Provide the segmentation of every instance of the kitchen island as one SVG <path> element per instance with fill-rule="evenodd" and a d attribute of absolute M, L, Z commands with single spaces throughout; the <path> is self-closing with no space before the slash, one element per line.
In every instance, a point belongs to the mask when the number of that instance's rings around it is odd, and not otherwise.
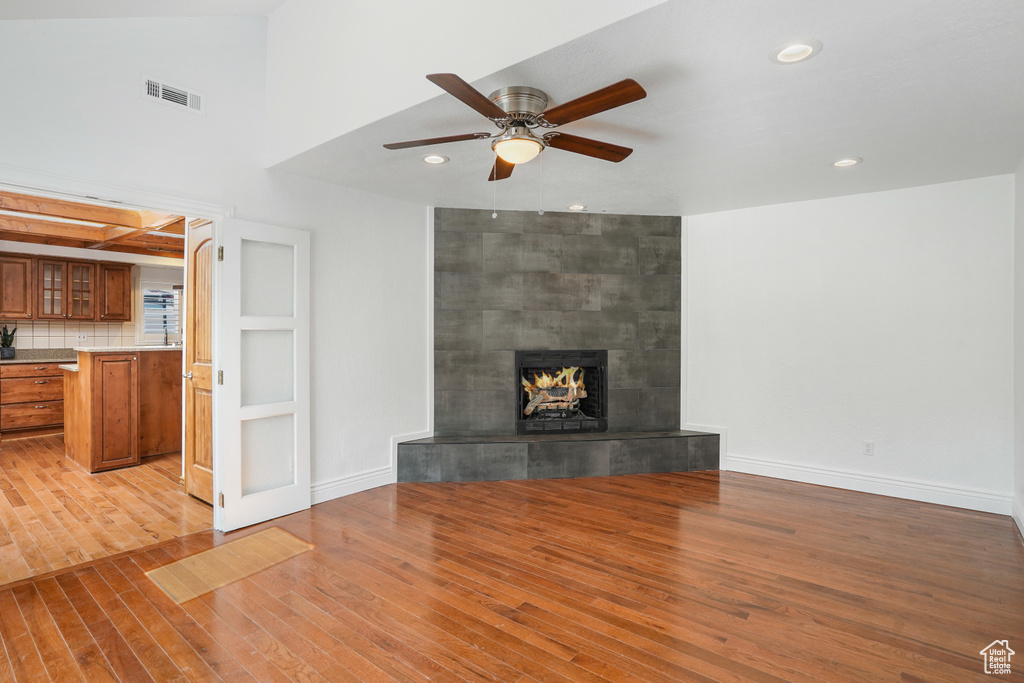
<path fill-rule="evenodd" d="M 78 363 L 60 365 L 64 378 L 64 425 L 66 452 L 69 458 L 91 472 L 95 472 L 140 464 L 141 457 L 181 451 L 181 347 L 131 346 L 127 347 L 94 347 L 76 348 Z"/>

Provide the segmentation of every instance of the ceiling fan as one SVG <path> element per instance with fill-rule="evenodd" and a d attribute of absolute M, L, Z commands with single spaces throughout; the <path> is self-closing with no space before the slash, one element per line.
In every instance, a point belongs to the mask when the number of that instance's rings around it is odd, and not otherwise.
<path fill-rule="evenodd" d="M 500 89 L 486 97 L 457 75 L 446 73 L 426 75 L 429 80 L 491 120 L 502 131 L 496 135 L 481 132 L 385 144 L 391 150 L 477 139 L 493 139 L 491 145 L 497 156 L 488 180 L 493 181 L 509 178 L 515 166 L 533 160 L 546 146 L 619 163 L 633 152 L 630 148 L 556 131 L 536 135 L 535 128 L 553 128 L 642 99 L 648 94 L 634 79 L 627 79 L 547 110 L 548 98 L 543 91 L 525 86 L 513 86 Z"/>

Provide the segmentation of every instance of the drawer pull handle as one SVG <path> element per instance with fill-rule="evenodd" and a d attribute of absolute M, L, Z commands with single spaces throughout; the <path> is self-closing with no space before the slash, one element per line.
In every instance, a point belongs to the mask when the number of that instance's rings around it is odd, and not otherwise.
<path fill-rule="evenodd" d="M 48 366 L 37 366 L 33 369 L 36 370 L 43 370 L 48 369 Z"/>
<path fill-rule="evenodd" d="M 35 384 L 45 384 L 49 383 L 49 380 L 37 380 L 36 379 Z"/>
<path fill-rule="evenodd" d="M 33 407 L 36 409 L 44 409 L 48 407 L 49 406 L 43 405 L 37 405 Z"/>

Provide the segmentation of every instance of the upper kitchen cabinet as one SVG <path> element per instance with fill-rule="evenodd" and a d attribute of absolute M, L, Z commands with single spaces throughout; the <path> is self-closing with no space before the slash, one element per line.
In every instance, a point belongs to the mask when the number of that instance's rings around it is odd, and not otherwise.
<path fill-rule="evenodd" d="M 0 254 L 0 318 L 13 319 L 32 319 L 35 299 L 33 287 L 34 281 L 34 260 L 30 257 L 25 257 Z"/>
<path fill-rule="evenodd" d="M 99 263 L 99 293 L 97 315 L 96 320 L 105 322 L 114 321 L 130 321 L 132 309 L 131 302 L 131 266 L 124 264 Z"/>
<path fill-rule="evenodd" d="M 37 282 L 38 302 L 36 318 L 43 319 L 91 320 L 96 319 L 96 279 L 97 263 L 38 258 L 37 263 Z"/>

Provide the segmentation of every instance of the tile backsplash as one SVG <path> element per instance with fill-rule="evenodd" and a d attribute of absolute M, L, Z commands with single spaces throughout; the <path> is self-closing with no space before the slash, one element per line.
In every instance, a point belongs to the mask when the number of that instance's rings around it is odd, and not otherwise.
<path fill-rule="evenodd" d="M 100 347 L 135 346 L 135 322 L 117 323 L 72 322 L 54 321 L 0 321 L 0 326 L 6 324 L 9 329 L 18 327 L 13 346 L 17 349 L 36 349 L 69 348 L 84 346 Z M 83 341 L 77 337 L 83 334 L 87 336 Z"/>

